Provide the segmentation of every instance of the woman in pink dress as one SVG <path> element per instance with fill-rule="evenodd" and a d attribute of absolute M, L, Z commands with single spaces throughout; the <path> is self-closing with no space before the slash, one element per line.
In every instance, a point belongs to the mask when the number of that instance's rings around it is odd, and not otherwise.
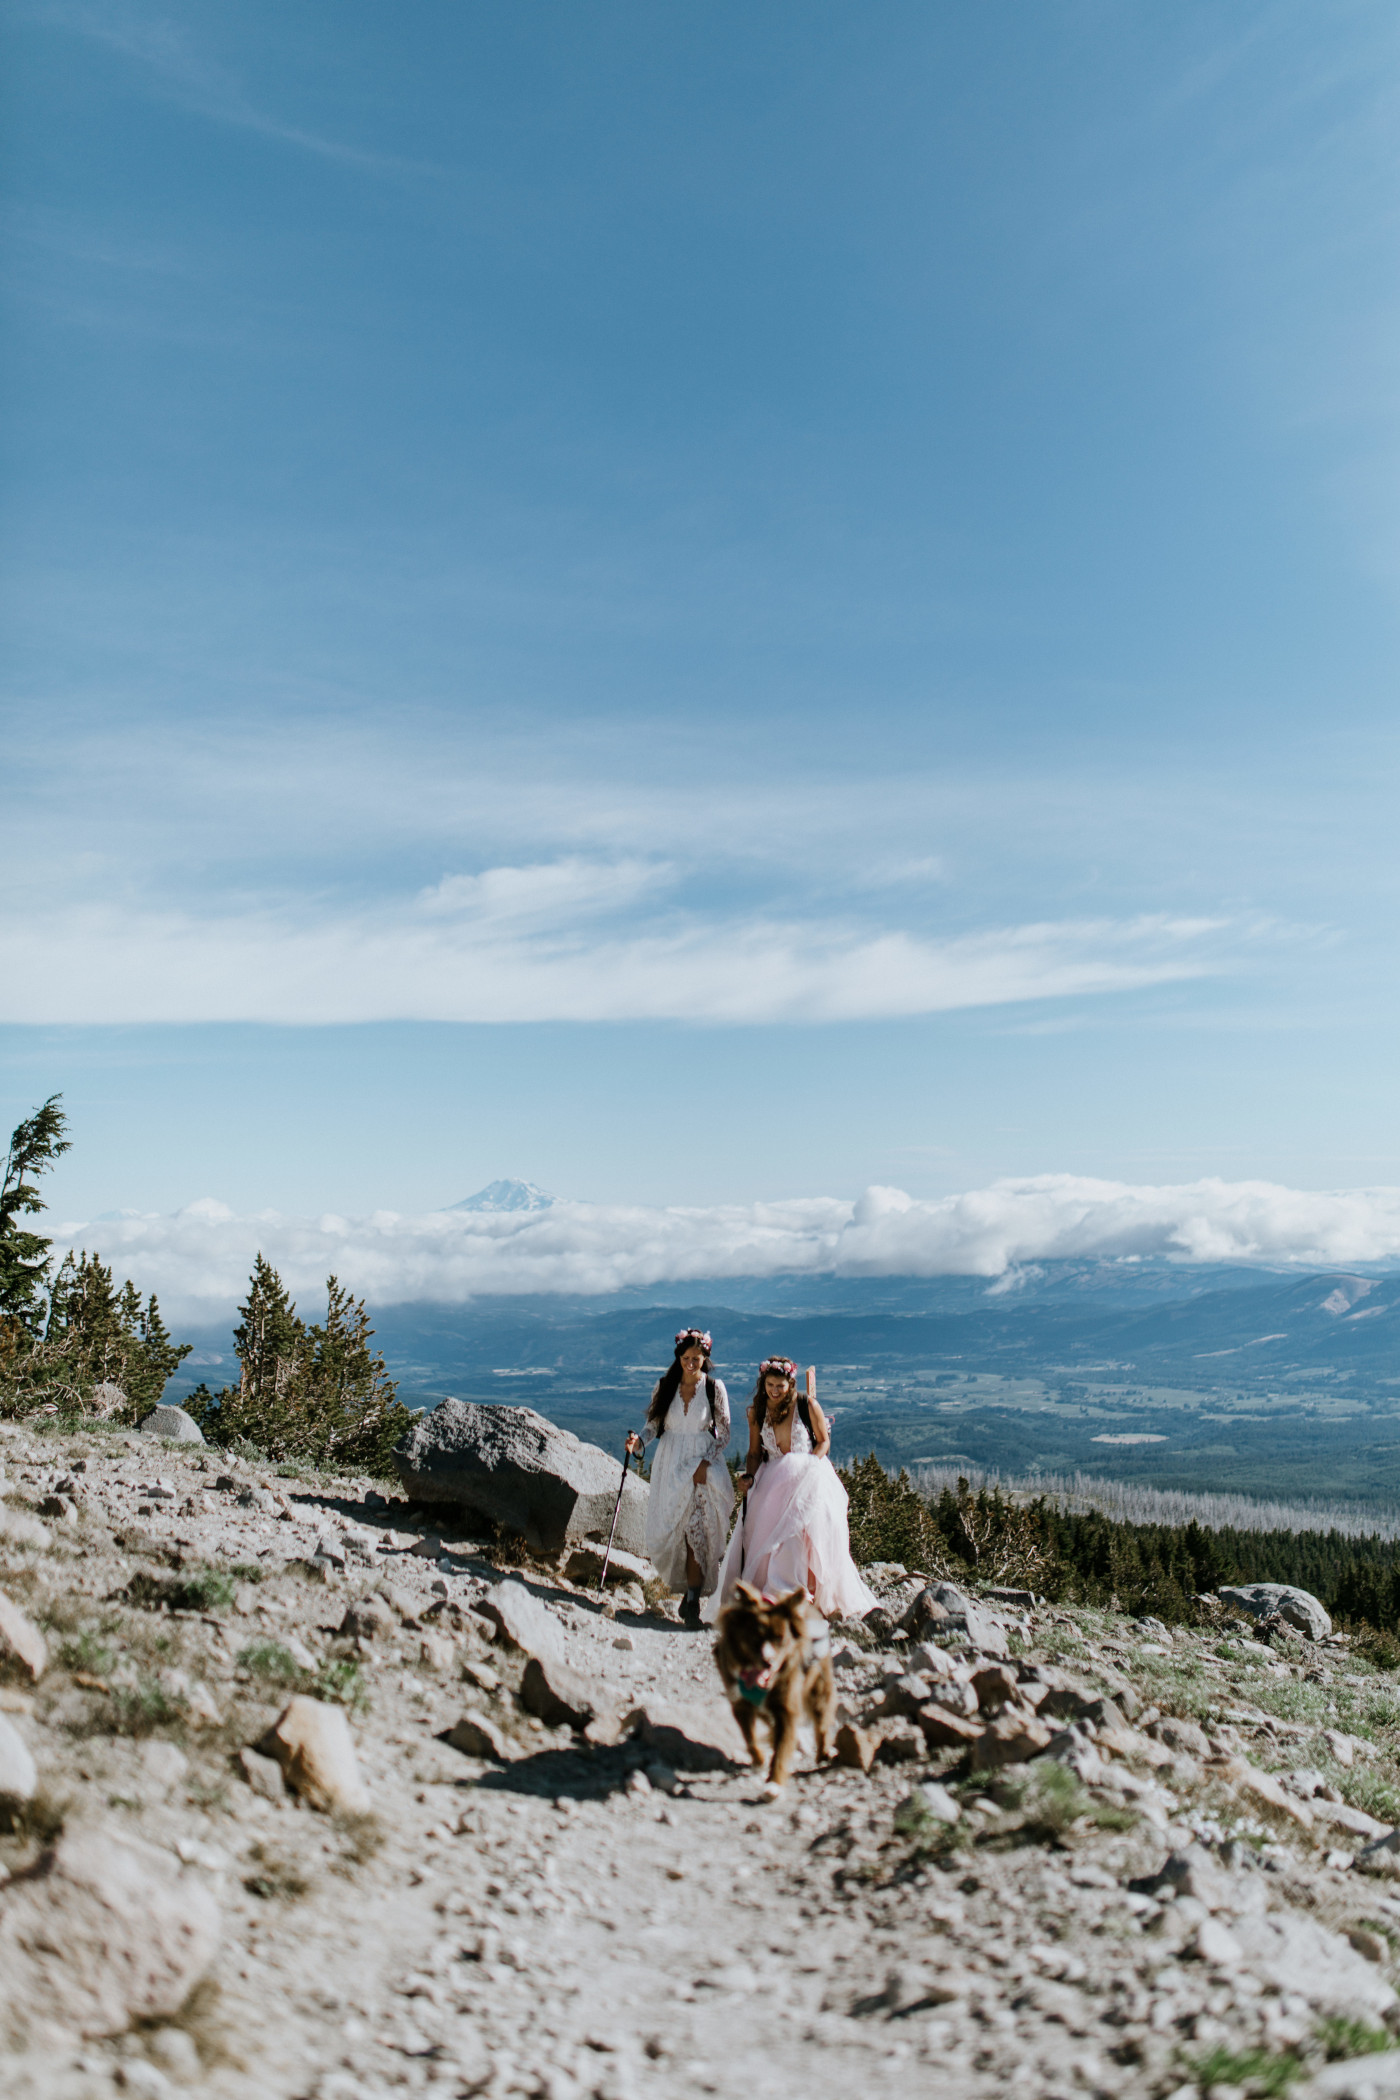
<path fill-rule="evenodd" d="M 850 1554 L 847 1516 L 848 1496 L 830 1461 L 830 1431 L 815 1395 L 815 1372 L 807 1372 L 807 1394 L 798 1394 L 796 1366 L 787 1358 L 769 1358 L 762 1363 L 748 1414 L 750 1437 L 748 1460 L 736 1486 L 744 1500 L 740 1520 L 732 1536 L 714 1595 L 707 1603 L 704 1616 L 714 1620 L 741 1579 L 772 1598 L 802 1587 L 823 1616 L 863 1616 L 879 1601 L 861 1579 Z"/>

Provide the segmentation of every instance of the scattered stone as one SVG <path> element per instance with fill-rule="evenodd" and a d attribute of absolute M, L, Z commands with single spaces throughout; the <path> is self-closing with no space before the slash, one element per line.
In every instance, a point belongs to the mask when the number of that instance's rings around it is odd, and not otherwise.
<path fill-rule="evenodd" d="M 163 1792 L 169 1793 L 187 1777 L 190 1761 L 176 1744 L 160 1738 L 151 1738 L 140 1745 L 140 1760 L 146 1776 Z"/>
<path fill-rule="evenodd" d="M 40 1551 L 48 1549 L 52 1543 L 50 1534 L 44 1525 L 24 1511 L 11 1508 L 0 1502 L 0 1544 L 11 1547 L 25 1547 Z"/>
<path fill-rule="evenodd" d="M 882 1727 L 877 1755 L 881 1763 L 895 1764 L 913 1761 L 926 1755 L 924 1738 L 920 1728 L 906 1719 L 900 1718 Z"/>
<path fill-rule="evenodd" d="M 27 1745 L 12 1724 L 0 1716 L 0 1801 L 24 1803 L 32 1800 L 37 1790 L 37 1771 L 33 1757 Z"/>
<path fill-rule="evenodd" d="M 970 1760 L 973 1770 L 991 1769 L 1001 1765 L 1030 1759 L 1048 1747 L 1055 1732 L 1036 1715 L 1007 1709 L 983 1730 L 971 1748 Z"/>
<path fill-rule="evenodd" d="M 1345 1935 L 1350 1945 L 1367 1960 L 1375 1964 L 1384 1964 L 1389 1960 L 1390 1946 L 1381 1934 L 1367 1927 L 1354 1926 L 1348 1928 Z"/>
<path fill-rule="evenodd" d="M 520 1696 L 523 1707 L 549 1726 L 567 1726 L 581 1731 L 611 1704 L 599 1687 L 581 1673 L 558 1661 L 544 1662 L 532 1655 L 524 1671 Z"/>
<path fill-rule="evenodd" d="M 606 1539 L 621 1483 L 615 1544 L 630 1553 L 644 1555 L 648 1489 L 630 1470 L 623 1481 L 617 1457 L 569 1434 L 531 1409 L 480 1405 L 448 1398 L 418 1420 L 394 1452 L 394 1463 L 409 1497 L 427 1504 L 455 1503 L 524 1535 L 532 1550 L 554 1553 L 591 1537 Z"/>
<path fill-rule="evenodd" d="M 1259 1582 L 1245 1585 L 1222 1587 L 1219 1593 L 1222 1602 L 1236 1606 L 1258 1621 L 1276 1614 L 1311 1641 L 1324 1641 L 1333 1631 L 1330 1617 L 1319 1600 L 1303 1589 L 1283 1584 Z"/>
<path fill-rule="evenodd" d="M 500 1582 L 479 1601 L 476 1608 L 497 1627 L 502 1638 L 525 1654 L 549 1663 L 564 1662 L 564 1645 L 560 1625 L 522 1582 L 512 1578 Z"/>
<path fill-rule="evenodd" d="M 938 1635 L 961 1636 L 976 1653 L 996 1659 L 1005 1659 L 1009 1653 L 1005 1632 L 1000 1623 L 954 1584 L 942 1582 L 920 1592 L 914 1598 L 899 1622 L 902 1629 L 915 1636 L 930 1632 Z"/>
<path fill-rule="evenodd" d="M 270 1800 L 280 1800 L 285 1797 L 286 1787 L 281 1766 L 276 1759 L 263 1755 L 249 1747 L 243 1747 L 238 1754 L 238 1762 L 248 1784 L 254 1793 Z"/>
<path fill-rule="evenodd" d="M 939 1705 L 931 1703 L 920 1710 L 917 1720 L 926 1742 L 932 1748 L 965 1748 L 978 1742 L 984 1732 L 984 1723 L 955 1713 Z"/>
<path fill-rule="evenodd" d="M 1008 1702 L 1019 1700 L 1021 1689 L 1015 1669 L 1007 1663 L 993 1663 L 982 1666 L 973 1673 L 971 1684 L 980 1711 L 987 1715 L 997 1714 Z"/>
<path fill-rule="evenodd" d="M 397 1632 L 398 1620 L 387 1602 L 377 1594 L 353 1601 L 347 1608 L 337 1630 L 342 1637 L 370 1640 Z"/>
<path fill-rule="evenodd" d="M 152 1847 L 86 1828 L 67 1833 L 56 1849 L 0 1889 L 0 2012 L 12 2047 L 39 2042 L 55 2045 L 71 2034 L 93 2037 L 121 2033 L 134 2021 L 168 2018 L 180 2008 L 214 1957 L 220 1930 L 219 1908 L 205 1886 Z"/>
<path fill-rule="evenodd" d="M 185 1410 L 175 1405 L 159 1405 L 137 1423 L 138 1433 L 178 1442 L 203 1445 L 205 1440 L 197 1424 Z"/>
<path fill-rule="evenodd" d="M 1381 2100 L 1381 2096 L 1400 2093 L 1400 2049 L 1377 2054 L 1368 2053 L 1357 2059 L 1327 2065 L 1303 2084 L 1292 2089 L 1295 2100 Z"/>
<path fill-rule="evenodd" d="M 606 1547 L 599 1543 L 586 1543 L 574 1547 L 564 1558 L 561 1571 L 566 1580 L 580 1587 L 595 1590 L 601 1586 Z M 633 1581 L 643 1585 L 656 1575 L 652 1564 L 640 1554 L 620 1551 L 615 1546 L 608 1561 L 608 1584 Z"/>
<path fill-rule="evenodd" d="M 279 1763 L 287 1786 L 320 1809 L 357 1813 L 368 1811 L 370 1800 L 359 1771 L 348 1721 L 343 1709 L 304 1695 L 294 1696 L 258 1748 Z"/>
<path fill-rule="evenodd" d="M 47 1645 L 41 1632 L 11 1599 L 0 1592 L 0 1666 L 30 1683 L 37 1682 L 47 1668 L 48 1661 Z"/>
<path fill-rule="evenodd" d="M 1216 1769 L 1217 1775 L 1238 1792 L 1246 1793 L 1280 1811 L 1305 1829 L 1313 1828 L 1314 1818 L 1312 1807 L 1287 1790 L 1273 1775 L 1264 1772 L 1242 1757 L 1225 1759 Z"/>
<path fill-rule="evenodd" d="M 873 1731 L 863 1729 L 852 1723 L 844 1723 L 837 1729 L 834 1746 L 836 1762 L 868 1774 L 874 1762 L 880 1746 L 880 1737 Z"/>
<path fill-rule="evenodd" d="M 1387 1834 L 1366 1844 L 1356 1856 L 1356 1865 L 1366 1870 L 1391 1877 L 1400 1876 L 1400 1828 L 1390 1829 Z"/>
<path fill-rule="evenodd" d="M 1216 1918 L 1208 1917 L 1197 1926 L 1193 1939 L 1193 1950 L 1199 1959 L 1214 1966 L 1234 1968 L 1241 1962 L 1243 1951 L 1239 1941 L 1231 1931 Z"/>
<path fill-rule="evenodd" d="M 1174 1751 L 1202 1759 L 1211 1755 L 1211 1743 L 1204 1730 L 1196 1722 L 1176 1717 L 1162 1717 L 1150 1725 L 1146 1732 Z"/>
<path fill-rule="evenodd" d="M 463 1714 L 445 1738 L 451 1746 L 466 1755 L 503 1762 L 508 1761 L 513 1752 L 501 1729 L 487 1716 L 479 1712 Z"/>
<path fill-rule="evenodd" d="M 928 1818 L 949 1826 L 956 1824 L 961 1818 L 961 1808 L 954 1796 L 944 1787 L 934 1782 L 926 1782 L 915 1787 L 896 1812 L 896 1824 Z"/>

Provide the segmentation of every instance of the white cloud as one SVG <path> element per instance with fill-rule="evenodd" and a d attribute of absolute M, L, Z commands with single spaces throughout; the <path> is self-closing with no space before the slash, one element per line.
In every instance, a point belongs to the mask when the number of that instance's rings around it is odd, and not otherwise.
<path fill-rule="evenodd" d="M 131 1215 L 55 1227 L 57 1243 L 92 1246 L 178 1317 L 214 1319 L 239 1298 L 255 1252 L 262 1249 L 298 1295 L 312 1298 L 332 1271 L 374 1305 L 416 1300 L 459 1302 L 484 1293 L 599 1293 L 699 1279 L 780 1274 L 1005 1276 L 1023 1263 L 1076 1256 L 1128 1256 L 1333 1266 L 1400 1257 L 1400 1188 L 1307 1192 L 1267 1183 L 1206 1180 L 1181 1186 L 1136 1186 L 1062 1175 L 998 1182 L 987 1188 L 922 1202 L 894 1188 L 872 1187 L 855 1203 L 833 1197 L 711 1208 L 600 1206 L 563 1201 L 536 1213 L 439 1212 L 410 1217 L 382 1210 L 366 1218 L 294 1218 L 269 1211 L 244 1217 L 207 1198 L 171 1216 Z"/>
<path fill-rule="evenodd" d="M 353 1023 L 397 1019 L 486 1023 L 693 1018 L 740 1023 L 898 1016 L 1123 990 L 1207 975 L 1215 968 L 1225 921 L 1152 915 L 1012 926 L 945 939 L 846 920 L 653 910 L 638 917 L 637 906 L 672 880 L 669 868 L 657 863 L 572 860 L 451 877 L 409 900 L 360 910 L 320 911 L 308 899 L 217 914 L 89 901 L 36 909 L 32 896 L 0 926 L 0 973 L 8 1021 L 41 1024 L 241 1021 L 288 1024 Z M 608 932 L 597 922 L 626 910 L 628 924 Z"/>

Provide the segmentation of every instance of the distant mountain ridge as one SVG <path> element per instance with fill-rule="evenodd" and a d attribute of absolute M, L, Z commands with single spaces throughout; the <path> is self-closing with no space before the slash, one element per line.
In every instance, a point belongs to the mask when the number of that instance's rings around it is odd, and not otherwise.
<path fill-rule="evenodd" d="M 536 1185 L 519 1179 L 498 1179 L 472 1195 L 448 1207 L 453 1210 L 495 1213 L 529 1213 L 552 1207 L 556 1199 Z"/>

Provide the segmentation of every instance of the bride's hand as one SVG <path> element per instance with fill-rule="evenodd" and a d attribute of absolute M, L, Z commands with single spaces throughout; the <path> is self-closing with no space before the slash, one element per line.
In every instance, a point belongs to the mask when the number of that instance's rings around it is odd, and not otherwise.
<path fill-rule="evenodd" d="M 692 1476 L 694 1485 L 703 1488 L 707 1483 L 709 1461 L 701 1461 Z"/>

